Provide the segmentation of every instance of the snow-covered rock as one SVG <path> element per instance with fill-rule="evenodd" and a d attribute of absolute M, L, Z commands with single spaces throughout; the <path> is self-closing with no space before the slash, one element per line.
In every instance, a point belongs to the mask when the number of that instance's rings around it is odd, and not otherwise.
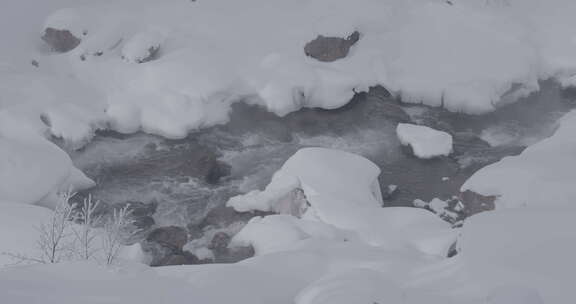
<path fill-rule="evenodd" d="M 51 50 L 62 53 L 67 52 L 73 49 L 80 44 L 81 40 L 75 36 L 69 31 L 65 29 L 60 30 L 49 27 L 45 29 L 45 32 L 41 39 L 47 43 Z"/>
<path fill-rule="evenodd" d="M 355 92 L 367 90 L 370 86 L 381 85 L 404 101 L 445 107 L 449 110 L 479 113 L 491 111 L 509 99 L 500 100 L 517 84 L 522 88 L 516 98 L 539 88 L 536 80 L 554 75 L 570 79 L 569 67 L 575 66 L 574 46 L 567 37 L 574 35 L 571 16 L 557 7 L 574 5 L 565 0 L 554 0 L 554 4 L 542 6 L 535 0 L 503 7 L 479 6 L 471 1 L 459 1 L 454 6 L 442 1 L 380 1 L 366 0 L 334 3 L 326 0 L 300 2 L 249 0 L 239 2 L 220 0 L 205 2 L 173 1 L 165 2 L 124 0 L 116 2 L 99 2 L 80 4 L 63 0 L 53 0 L 55 7 L 71 7 L 54 11 L 42 27 L 68 32 L 82 41 L 64 56 L 48 56 L 37 52 L 30 56 L 40 61 L 42 68 L 35 71 L 18 68 L 28 76 L 9 87 L 21 88 L 45 73 L 51 78 L 43 84 L 55 103 L 82 102 L 83 115 L 77 116 L 77 111 L 63 113 L 68 120 L 78 121 L 65 127 L 61 134 L 75 131 L 78 126 L 92 126 L 105 120 L 113 128 L 122 132 L 144 131 L 171 137 L 183 137 L 191 130 L 225 122 L 231 103 L 245 98 L 280 115 L 306 107 L 337 108 L 349 102 Z M 324 63 L 309 59 L 301 48 L 316 37 L 346 37 L 355 31 L 362 32 L 362 37 L 345 59 Z M 3 110 L 36 118 L 47 103 L 28 103 L 24 108 L 18 99 L 7 98 Z M 120 64 L 122 56 L 130 62 L 147 61 L 162 43 L 162 60 L 143 65 Z M 83 92 L 71 97 L 69 90 L 81 83 Z M 533 11 L 547 11 L 547 22 L 542 22 Z M 6 41 L 15 55 L 22 51 Z M 26 5 L 12 5 L 24 13 Z M 29 27 L 21 22 L 9 28 Z M 59 80 L 65 81 L 69 86 L 58 85 Z M 9 17 L 12 7 L 3 12 Z M 274 22 L 263 20 L 268 15 Z"/>
<path fill-rule="evenodd" d="M 68 155 L 53 144 L 43 139 L 33 140 L 24 140 L 1 137 L 0 132 L 0 201 L 6 201 L 29 204 L 38 204 L 52 207 L 58 200 L 58 192 L 75 191 L 91 187 L 95 184 L 79 170 L 74 167 Z"/>
<path fill-rule="evenodd" d="M 306 55 L 323 62 L 331 62 L 343 58 L 347 56 L 351 47 L 360 39 L 360 33 L 356 31 L 352 33 L 352 34 L 345 38 L 335 37 L 326 37 L 321 35 L 306 44 L 304 48 Z"/>
<path fill-rule="evenodd" d="M 451 135 L 445 132 L 433 129 L 429 127 L 404 123 L 400 123 L 397 127 L 396 132 L 401 144 L 406 146 L 410 146 L 415 156 L 424 159 L 428 159 L 440 156 L 447 156 L 452 153 L 453 139 Z"/>
<path fill-rule="evenodd" d="M 133 63 L 144 63 L 154 59 L 157 55 L 160 49 L 163 39 L 162 35 L 160 33 L 152 31 L 145 32 L 139 33 L 130 38 L 124 45 L 122 49 L 122 58 L 128 62 Z"/>
<path fill-rule="evenodd" d="M 264 217 L 255 217 L 232 239 L 231 246 L 253 246 L 256 255 L 268 254 L 269 253 L 289 250 L 293 248 L 297 242 L 307 239 L 316 238 L 345 241 L 348 239 L 353 239 L 356 237 L 351 233 L 340 230 L 332 226 L 321 222 L 301 219 L 288 215 L 272 215 Z"/>
<path fill-rule="evenodd" d="M 379 184 L 377 178 L 380 173 L 380 169 L 370 161 L 358 155 L 342 151 L 323 148 L 305 148 L 300 150 L 287 160 L 279 171 L 275 173 L 270 183 L 263 192 L 257 190 L 229 199 L 228 205 L 241 212 L 253 210 L 280 212 L 283 197 L 296 189 L 302 189 L 307 201 L 298 200 L 291 203 L 302 204 L 311 203 L 316 196 L 333 196 L 345 201 L 362 206 L 380 207 L 382 203 Z"/>
<path fill-rule="evenodd" d="M 394 207 L 382 208 L 382 201 L 379 184 L 377 178 L 380 172 L 379 168 L 368 160 L 360 156 L 346 152 L 322 148 L 304 148 L 295 153 L 274 176 L 264 191 L 255 191 L 230 199 L 228 205 L 239 211 L 257 210 L 279 212 L 278 204 L 286 194 L 295 189 L 302 189 L 308 206 L 302 218 L 318 221 L 355 233 L 359 238 L 372 245 L 394 248 L 407 246 L 430 254 L 445 255 L 455 236 L 448 223 L 441 220 L 429 211 L 415 208 Z M 291 235 L 302 233 L 297 230 L 287 229 Z"/>
<path fill-rule="evenodd" d="M 473 191 L 485 196 L 498 196 L 496 203 L 496 208 L 503 207 L 514 207 L 526 205 L 533 206 L 572 205 L 576 199 L 576 171 L 573 165 L 576 161 L 576 156 L 573 152 L 576 147 L 576 139 L 574 135 L 576 128 L 576 111 L 572 111 L 560 120 L 560 125 L 554 135 L 524 150 L 520 155 L 507 157 L 496 163 L 481 169 L 468 179 L 461 189 Z"/>

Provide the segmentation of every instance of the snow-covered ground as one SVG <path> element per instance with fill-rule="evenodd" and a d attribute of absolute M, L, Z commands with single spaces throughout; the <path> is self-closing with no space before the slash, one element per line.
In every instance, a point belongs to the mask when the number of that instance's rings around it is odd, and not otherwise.
<path fill-rule="evenodd" d="M 389 0 L 385 1 L 281 0 L 137 1 L 5 0 L 0 2 L 0 32 L 3 46 L 0 56 L 0 253 L 0 264 L 9 264 L 11 255 L 35 255 L 38 226 L 50 219 L 51 211 L 41 206 L 53 206 L 59 192 L 81 190 L 94 184 L 75 166 L 66 152 L 47 139 L 62 139 L 64 148 L 79 148 L 91 139 L 96 129 L 110 129 L 125 133 L 142 131 L 170 138 L 183 138 L 194 130 L 227 122 L 231 104 L 241 101 L 259 105 L 280 116 L 307 106 L 335 110 L 349 102 L 354 94 L 378 83 L 406 102 L 445 107 L 449 111 L 477 114 L 492 111 L 538 89 L 538 81 L 552 77 L 565 86 L 576 85 L 576 2 L 569 0 Z M 563 116 L 554 135 L 533 145 L 521 153 L 479 170 L 461 189 L 496 197 L 495 210 L 468 218 L 456 229 L 428 210 L 403 207 L 384 207 L 377 178 L 382 170 L 366 158 L 347 152 L 321 148 L 300 149 L 277 171 L 266 188 L 232 198 L 228 205 L 241 212 L 260 211 L 279 213 L 253 218 L 232 240 L 231 246 L 252 245 L 257 256 L 238 263 L 151 268 L 133 261 L 142 258 L 139 246 L 128 248 L 127 261 L 110 269 L 86 261 L 0 268 L 0 303 L 262 303 L 332 304 L 349 303 L 568 304 L 574 302 L 573 280 L 576 237 L 574 224 L 576 111 Z M 304 45 L 319 35 L 345 37 L 358 30 L 360 37 L 346 58 L 322 63 L 305 55 Z M 422 158 L 451 154 L 451 135 L 420 128 L 405 133 L 401 124 L 398 136 Z M 68 30 L 82 41 L 71 51 L 61 54 L 52 53 L 39 40 L 45 27 Z M 447 206 L 443 200 L 423 204 L 440 214 Z M 507 142 L 488 131 L 485 135 L 495 147 Z M 419 150 L 420 132 L 435 145 Z M 446 257 L 453 243 L 458 255 Z"/>
<path fill-rule="evenodd" d="M 499 197 L 496 203 L 497 208 L 509 207 L 536 206 L 548 207 L 573 204 L 576 199 L 576 190 L 574 186 L 576 179 L 576 173 L 574 165 L 576 161 L 576 156 L 573 151 L 576 147 L 576 141 L 574 135 L 576 128 L 576 112 L 572 111 L 564 116 L 559 122 L 559 126 L 554 135 L 526 149 L 521 155 L 508 157 L 497 163 L 483 168 L 479 171 L 462 186 L 462 190 L 471 190 L 484 195 L 494 195 Z"/>
<path fill-rule="evenodd" d="M 46 17 L 45 26 L 68 30 L 83 41 L 73 50 L 63 55 L 50 54 L 39 46 L 29 47 L 34 38 L 38 42 L 43 29 L 35 19 L 37 37 L 31 37 L 30 24 L 24 33 L 12 33 L 5 29 L 7 36 L 15 36 L 13 44 L 28 47 L 15 61 L 8 57 L 2 64 L 3 99 L 1 112 L 9 112 L 40 130 L 48 129 L 52 134 L 77 141 L 89 138 L 94 128 L 108 126 L 123 132 L 145 131 L 172 137 L 183 137 L 190 130 L 224 122 L 231 102 L 246 98 L 280 115 L 305 107 L 337 108 L 347 103 L 355 92 L 379 83 L 406 101 L 446 107 L 450 110 L 474 113 L 486 112 L 538 88 L 537 80 L 557 75 L 567 85 L 570 81 L 576 61 L 570 11 L 576 5 L 569 0 L 539 1 L 453 1 L 449 3 L 437 0 L 390 1 L 280 1 L 249 0 L 240 2 L 223 0 L 207 1 L 144 1 L 125 0 L 117 2 L 81 2 Z M 346 58 L 329 63 L 319 62 L 304 55 L 303 45 L 318 35 L 346 37 L 356 29 L 362 35 Z M 33 5 L 27 2 L 7 1 L 5 12 L 22 11 Z M 159 46 L 156 60 L 138 64 L 149 51 Z M 38 119 L 42 113 L 50 125 L 45 127 Z M 53 0 L 54 9 L 67 4 Z M 28 63 L 32 60 L 38 61 L 38 69 Z M 25 33 L 27 44 L 19 43 Z"/>

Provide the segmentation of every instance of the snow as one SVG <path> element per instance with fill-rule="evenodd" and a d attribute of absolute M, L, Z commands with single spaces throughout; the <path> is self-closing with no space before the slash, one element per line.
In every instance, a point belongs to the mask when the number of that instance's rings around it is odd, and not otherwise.
<path fill-rule="evenodd" d="M 328 276 L 324 277 L 310 285 L 300 292 L 295 301 L 296 304 L 327 304 L 331 303 L 335 304 L 358 303 L 402 303 L 404 298 L 402 291 L 395 283 L 384 280 L 379 272 L 366 269 L 356 269 L 351 271 Z"/>
<path fill-rule="evenodd" d="M 573 135 L 576 128 L 576 110 L 565 115 L 559 122 L 559 126 L 554 135 L 526 149 L 518 156 L 507 157 L 496 163 L 483 168 L 474 174 L 462 187 L 462 191 L 471 190 L 480 194 L 498 196 L 496 203 L 497 208 L 515 207 L 527 205 L 532 206 L 571 205 L 576 199 L 576 190 L 573 186 L 576 181 L 576 172 L 572 166 L 576 161 L 576 157 L 573 152 L 576 147 L 576 141 Z"/>
<path fill-rule="evenodd" d="M 133 63 L 141 63 L 145 60 L 152 55 L 153 50 L 156 50 L 160 48 L 163 41 L 162 35 L 160 33 L 152 31 L 145 32 L 139 33 L 130 38 L 122 48 L 122 58 L 127 61 Z"/>
<path fill-rule="evenodd" d="M 57 200 L 57 194 L 61 192 L 78 190 L 93 186 L 93 182 L 80 171 L 74 167 L 68 155 L 53 144 L 43 139 L 35 140 L 25 140 L 2 137 L 0 132 L 0 201 L 7 201 L 28 204 L 37 204 L 49 206 L 53 206 Z"/>
<path fill-rule="evenodd" d="M 573 285 L 571 280 L 576 270 L 573 260 L 576 249 L 574 242 L 576 238 L 576 228 L 573 219 L 576 214 L 576 210 L 573 206 L 547 208 L 535 207 L 506 209 L 483 213 L 466 220 L 459 243 L 462 255 L 466 261 L 466 266 L 471 276 L 483 286 L 496 288 L 501 286 L 522 287 L 528 295 L 536 293 L 542 297 L 541 303 L 568 303 L 573 297 Z"/>
<path fill-rule="evenodd" d="M 429 127 L 405 123 L 401 123 L 397 125 L 396 133 L 402 145 L 410 146 L 414 154 L 418 157 L 424 159 L 428 159 L 440 156 L 449 156 L 452 152 L 453 139 L 451 135 L 445 132 L 433 129 Z"/>
<path fill-rule="evenodd" d="M 270 216 L 253 218 L 239 233 L 235 235 L 231 242 L 231 246 L 252 246 L 255 250 L 256 255 L 261 255 L 274 252 L 290 250 L 293 247 L 300 241 L 312 238 L 319 238 L 338 241 L 343 241 L 356 238 L 353 234 L 336 228 L 321 222 L 301 219 L 288 215 L 272 215 Z"/>
<path fill-rule="evenodd" d="M 32 257 L 36 255 L 38 249 L 37 242 L 40 236 L 39 228 L 41 224 L 50 220 L 52 213 L 49 209 L 43 207 L 16 203 L 11 203 L 0 200 L 0 268 L 6 265 L 10 265 L 19 262 L 10 255 L 22 255 Z"/>
<path fill-rule="evenodd" d="M 149 0 L 94 1 L 50 0 L 0 0 L 0 35 L 3 47 L 0 58 L 0 251 L 32 254 L 38 234 L 34 227 L 51 216 L 49 210 L 36 205 L 52 205 L 57 192 L 91 186 L 92 182 L 72 165 L 66 153 L 45 138 L 58 137 L 76 149 L 91 139 L 95 130 L 108 128 L 127 133 L 142 131 L 180 139 L 195 130 L 226 122 L 231 104 L 240 100 L 264 107 L 281 116 L 304 107 L 337 108 L 349 102 L 354 93 L 379 83 L 404 101 L 442 107 L 454 112 L 486 113 L 538 89 L 538 80 L 553 77 L 566 86 L 576 84 L 576 2 L 569 0 L 452 0 L 452 5 L 440 0 L 339 1 L 323 0 L 296 1 L 266 0 L 155 1 Z M 576 111 L 563 117 L 555 134 L 522 152 L 478 171 L 461 189 L 498 197 L 496 211 L 473 216 L 458 232 L 427 210 L 400 207 L 383 208 L 377 180 L 380 170 L 370 161 L 349 153 L 316 148 L 302 149 L 282 166 L 265 189 L 234 198 L 228 203 L 238 211 L 262 210 L 280 214 L 253 219 L 234 239 L 233 243 L 254 245 L 258 256 L 236 264 L 180 266 L 156 268 L 127 263 L 114 270 L 83 262 L 3 268 L 0 272 L 0 302 L 5 303 L 227 303 L 293 303 L 304 304 L 366 302 L 493 304 L 572 303 L 575 247 L 575 149 Z M 303 46 L 318 35 L 345 37 L 357 29 L 362 36 L 346 58 L 328 64 L 304 56 Z M 416 129 L 400 136 L 421 158 L 450 154 L 452 146 L 450 135 Z M 66 54 L 49 54 L 39 41 L 44 26 L 67 29 L 82 39 L 80 46 Z M 514 137 L 489 128 L 483 136 L 496 146 L 514 142 Z M 133 260 L 145 259 L 138 245 L 125 248 L 123 256 Z M 139 64 L 151 47 L 160 45 L 162 52 L 155 60 Z M 447 249 L 459 232 L 457 257 L 445 259 Z M 445 209 L 444 201 L 415 202 L 435 210 Z M 195 253 L 208 258 L 208 251 L 200 249 Z M 9 262 L 3 254 L 0 265 Z"/>
<path fill-rule="evenodd" d="M 278 212 L 284 209 L 278 206 L 286 203 L 285 195 L 296 189 L 302 189 L 306 201 L 297 200 L 298 207 L 290 209 L 302 209 L 306 203 L 310 205 L 301 216 L 305 219 L 319 221 L 357 234 L 359 238 L 373 245 L 391 248 L 410 247 L 429 254 L 438 255 L 446 254 L 448 247 L 453 243 L 455 235 L 449 224 L 439 219 L 432 213 L 422 209 L 399 207 L 382 208 L 382 201 L 379 184 L 377 178 L 380 172 L 377 166 L 361 156 L 341 151 L 323 148 L 304 148 L 295 153 L 274 176 L 264 191 L 255 190 L 247 194 L 231 198 L 227 204 L 239 211 L 261 210 Z M 302 237 L 302 231 L 291 228 L 283 228 L 284 238 L 292 241 Z"/>
<path fill-rule="evenodd" d="M 11 95 L 29 97 L 24 106 L 18 98 L 4 98 L 0 110 L 18 114 L 30 124 L 38 124 L 38 114 L 46 110 L 49 98 L 50 109 L 64 107 L 52 120 L 61 122 L 51 132 L 66 139 L 75 141 L 89 139 L 95 128 L 106 127 L 129 133 L 141 130 L 173 138 L 182 138 L 190 131 L 226 122 L 231 103 L 242 100 L 264 106 L 280 116 L 305 107 L 337 108 L 347 103 L 356 92 L 379 83 L 407 102 L 420 103 L 471 113 L 484 113 L 539 88 L 536 80 L 554 76 L 566 82 L 574 75 L 568 67 L 576 66 L 573 41 L 563 38 L 573 36 L 572 19 L 563 6 L 574 7 L 568 0 L 555 0 L 556 5 L 540 5 L 538 1 L 514 2 L 508 6 L 479 5 L 473 1 L 455 1 L 453 6 L 441 1 L 423 0 L 406 2 L 397 0 L 383 1 L 366 0 L 334 3 L 326 0 L 299 1 L 265 0 L 191 2 L 187 1 L 144 1 L 126 0 L 110 2 L 84 3 L 50 0 L 54 12 L 45 18 L 44 27 L 69 30 L 83 41 L 76 49 L 61 55 L 48 54 L 37 47 L 25 53 L 39 62 L 40 68 L 22 65 L 22 61 L 5 60 L 6 72 L 0 72 L 2 81 L 15 71 L 22 75 L 8 91 Z M 303 46 L 318 35 L 345 37 L 355 30 L 361 32 L 361 38 L 347 58 L 330 63 L 319 62 L 304 55 Z M 144 60 L 150 48 L 161 45 L 161 56 L 145 64 L 129 64 Z M 47 94 L 34 94 L 20 88 L 31 80 Z M 537 18 L 535 6 L 547 13 L 546 18 Z M 27 6 L 12 0 L 10 5 L 25 11 Z M 14 24 L 8 28 L 17 28 L 20 21 L 9 18 Z M 30 48 L 27 44 L 17 43 L 14 48 Z M 36 24 L 39 33 L 42 25 Z"/>

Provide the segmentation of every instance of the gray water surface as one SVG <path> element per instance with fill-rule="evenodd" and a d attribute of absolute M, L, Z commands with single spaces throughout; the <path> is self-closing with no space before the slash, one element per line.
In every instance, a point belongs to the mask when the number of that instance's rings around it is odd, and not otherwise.
<path fill-rule="evenodd" d="M 264 187 L 274 172 L 298 149 L 309 146 L 329 147 L 361 154 L 376 163 L 382 170 L 380 181 L 384 193 L 389 185 L 397 185 L 399 190 L 384 203 L 390 206 L 411 206 L 415 199 L 430 200 L 436 197 L 446 200 L 458 195 L 462 183 L 477 170 L 506 156 L 519 154 L 526 146 L 553 134 L 558 118 L 576 105 L 554 82 L 543 82 L 541 91 L 489 114 L 477 116 L 451 113 L 437 108 L 402 104 L 378 90 L 357 95 L 347 106 L 336 110 L 304 109 L 280 118 L 260 108 L 240 103 L 235 105 L 228 124 L 198 131 L 181 140 L 171 140 L 143 133 L 124 135 L 113 132 L 101 132 L 83 149 L 72 154 L 74 163 L 98 184 L 90 193 L 97 199 L 110 205 L 132 201 L 158 205 L 153 216 L 156 226 L 173 225 L 203 229 L 208 225 L 215 229 L 233 225 L 235 220 L 209 214 L 213 210 L 219 210 L 231 196 Z M 414 157 L 401 146 L 395 134 L 395 127 L 400 122 L 414 122 L 449 132 L 455 139 L 454 153 L 450 156 L 431 160 L 421 160 Z"/>

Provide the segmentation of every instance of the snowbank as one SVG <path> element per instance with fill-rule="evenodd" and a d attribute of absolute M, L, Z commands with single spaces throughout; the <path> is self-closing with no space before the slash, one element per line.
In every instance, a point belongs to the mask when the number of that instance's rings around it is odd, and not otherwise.
<path fill-rule="evenodd" d="M 576 156 L 573 152 L 576 147 L 576 139 L 574 135 L 576 128 L 576 111 L 572 111 L 564 116 L 560 121 L 560 125 L 554 135 L 526 149 L 520 155 L 505 158 L 498 162 L 482 169 L 475 173 L 462 187 L 461 191 L 470 190 L 483 195 L 494 195 L 499 197 L 496 203 L 496 207 L 515 207 L 525 205 L 533 206 L 572 205 L 576 199 L 576 172 L 573 165 L 576 161 Z"/>
<path fill-rule="evenodd" d="M 11 265 L 21 261 L 12 257 L 16 255 L 32 257 L 36 257 L 39 249 L 37 242 L 40 236 L 39 228 L 42 223 L 48 223 L 53 213 L 48 208 L 17 203 L 10 203 L 0 200 L 0 268 L 7 265 Z"/>
<path fill-rule="evenodd" d="M 574 291 L 572 281 L 576 268 L 572 260 L 576 252 L 576 226 L 573 220 L 576 215 L 574 207 L 546 208 L 523 208 L 499 210 L 476 215 L 466 221 L 459 242 L 466 266 L 471 276 L 486 288 L 506 287 L 524 290 L 517 297 L 521 299 L 522 293 L 536 302 L 517 302 L 520 303 L 568 303 L 573 297 Z M 537 301 L 540 295 L 543 301 Z"/>
<path fill-rule="evenodd" d="M 414 154 L 418 157 L 424 159 L 428 159 L 440 156 L 448 156 L 452 151 L 453 139 L 451 135 L 445 132 L 436 130 L 426 126 L 422 126 L 411 124 L 401 123 L 397 125 L 396 133 L 402 145 L 406 145 L 411 147 Z"/>
<path fill-rule="evenodd" d="M 299 241 L 313 238 L 318 239 L 325 239 L 339 241 L 345 241 L 348 239 L 354 239 L 354 235 L 318 221 L 303 220 L 289 215 L 272 215 L 270 216 L 253 218 L 242 230 L 235 235 L 231 242 L 231 246 L 246 246 L 251 245 L 255 250 L 256 255 L 261 255 L 281 251 L 291 250 Z"/>
<path fill-rule="evenodd" d="M 2 137 L 0 132 L 0 201 L 6 201 L 29 204 L 38 204 L 53 207 L 57 200 L 57 193 L 64 191 L 73 191 L 93 186 L 93 182 L 80 171 L 74 167 L 68 155 L 50 142 L 40 139 L 30 141 L 28 140 L 13 139 Z"/>
<path fill-rule="evenodd" d="M 398 207 L 383 208 L 379 184 L 377 178 L 380 172 L 377 166 L 360 156 L 346 152 L 322 148 L 304 148 L 294 154 L 273 177 L 271 182 L 264 191 L 255 191 L 230 199 L 228 205 L 240 211 L 258 210 L 280 212 L 284 210 L 305 210 L 301 216 L 305 219 L 319 221 L 356 234 L 363 240 L 372 245 L 391 248 L 410 247 L 429 254 L 444 255 L 455 238 L 454 232 L 450 229 L 450 225 L 437 217 L 432 213 L 422 209 Z M 301 188 L 305 198 L 300 200 L 285 200 L 286 194 Z M 292 228 L 284 229 L 291 235 L 291 239 L 297 239 L 302 232 Z M 297 207 L 287 208 L 285 204 L 297 204 Z"/>
<path fill-rule="evenodd" d="M 225 122 L 231 103 L 242 99 L 261 105 L 282 116 L 303 107 L 337 108 L 347 103 L 355 93 L 379 83 L 406 101 L 444 107 L 448 110 L 481 113 L 493 110 L 503 103 L 538 89 L 537 79 L 555 75 L 563 79 L 571 79 L 576 62 L 570 38 L 575 32 L 572 19 L 563 5 L 575 6 L 566 0 L 554 0 L 558 4 L 540 5 L 534 0 L 523 3 L 516 1 L 505 7 L 480 6 L 472 1 L 453 1 L 453 6 L 443 1 L 378 1 L 370 0 L 333 2 L 326 0 L 301 1 L 265 0 L 228 1 L 123 1 L 76 4 L 55 12 L 46 18 L 45 27 L 68 30 L 83 41 L 73 50 L 58 57 L 39 52 L 33 56 L 40 63 L 39 68 L 8 65 L 24 75 L 12 88 L 21 88 L 32 79 L 38 80 L 54 104 L 78 104 L 82 110 L 63 110 L 59 120 L 69 122 L 58 127 L 57 136 L 71 139 L 88 138 L 95 127 L 108 126 L 122 132 L 144 131 L 174 138 L 183 137 L 191 130 Z M 355 31 L 360 32 L 360 38 L 346 58 L 330 63 L 324 63 L 305 56 L 303 46 L 318 35 L 346 37 Z M 30 101 L 23 107 L 20 98 L 7 98 L 2 110 L 12 113 L 26 113 L 27 118 L 37 120 L 38 113 L 45 110 L 46 102 Z M 544 22 L 536 17 L 535 6 L 555 17 Z M 151 49 L 162 51 L 150 57 Z"/>

